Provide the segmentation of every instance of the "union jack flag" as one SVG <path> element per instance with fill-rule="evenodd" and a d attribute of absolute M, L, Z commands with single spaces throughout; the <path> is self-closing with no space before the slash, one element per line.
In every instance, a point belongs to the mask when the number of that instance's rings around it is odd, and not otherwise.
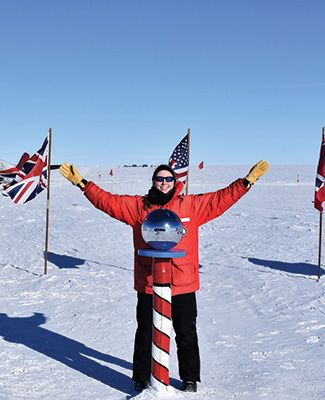
<path fill-rule="evenodd" d="M 15 179 L 18 174 L 25 163 L 29 158 L 30 157 L 28 153 L 25 152 L 21 157 L 17 165 L 10 168 L 4 170 L 0 170 L 0 177 L 7 180 L 8 179 Z"/>
<path fill-rule="evenodd" d="M 169 160 L 169 165 L 175 172 L 177 180 L 185 183 L 187 178 L 189 166 L 189 134 L 187 134 L 175 148 Z"/>
<path fill-rule="evenodd" d="M 314 207 L 320 211 L 321 212 L 323 211 L 323 207 L 322 204 L 325 199 L 325 187 L 324 183 L 325 179 L 325 128 L 323 128 L 322 138 L 322 142 L 321 146 L 320 155 L 317 171 L 316 179 L 315 184 L 315 188 Z"/>
<path fill-rule="evenodd" d="M 48 168 L 47 164 L 48 154 L 48 138 L 46 137 L 40 149 L 30 158 L 25 162 L 20 171 L 13 182 L 4 190 L 4 194 L 8 195 L 16 204 L 23 204 L 33 199 L 34 198 L 47 187 L 47 178 Z"/>

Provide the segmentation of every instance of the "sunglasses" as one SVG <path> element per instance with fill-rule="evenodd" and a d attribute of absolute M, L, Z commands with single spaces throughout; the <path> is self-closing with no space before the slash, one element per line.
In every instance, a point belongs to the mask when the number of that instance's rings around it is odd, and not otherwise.
<path fill-rule="evenodd" d="M 173 182 L 175 180 L 174 177 L 170 176 L 165 177 L 161 176 L 156 176 L 155 179 L 155 181 L 159 182 L 163 182 L 164 180 L 169 183 Z"/>

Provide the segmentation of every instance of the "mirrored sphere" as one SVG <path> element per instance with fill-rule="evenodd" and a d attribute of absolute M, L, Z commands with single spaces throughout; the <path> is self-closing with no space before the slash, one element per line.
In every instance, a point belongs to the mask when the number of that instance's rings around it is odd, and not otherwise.
<path fill-rule="evenodd" d="M 145 219 L 143 223 L 141 228 L 142 236 L 145 242 L 151 247 L 155 249 L 162 250 L 168 250 L 176 246 L 182 237 L 183 227 L 181 222 L 177 214 L 169 210 L 165 209 L 158 209 L 149 213 Z"/>

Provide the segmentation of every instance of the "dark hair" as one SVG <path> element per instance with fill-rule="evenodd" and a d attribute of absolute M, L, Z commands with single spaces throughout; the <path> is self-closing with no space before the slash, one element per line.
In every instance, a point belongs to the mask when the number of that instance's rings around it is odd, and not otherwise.
<path fill-rule="evenodd" d="M 158 166 L 153 173 L 152 177 L 152 181 L 154 181 L 156 176 L 157 176 L 159 172 L 164 170 L 170 172 L 176 181 L 176 176 L 174 171 L 170 166 L 165 164 L 162 164 Z"/>

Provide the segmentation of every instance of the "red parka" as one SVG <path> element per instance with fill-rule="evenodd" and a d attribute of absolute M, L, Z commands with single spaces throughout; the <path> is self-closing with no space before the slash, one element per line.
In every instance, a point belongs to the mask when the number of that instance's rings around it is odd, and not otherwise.
<path fill-rule="evenodd" d="M 119 195 L 104 191 L 92 182 L 88 182 L 84 190 L 84 194 L 93 205 L 110 216 L 131 226 L 133 230 L 134 254 L 134 290 L 145 293 L 152 293 L 151 258 L 138 256 L 138 249 L 148 248 L 141 235 L 141 226 L 147 214 L 155 209 L 162 208 L 171 210 L 177 214 L 181 220 L 184 227 L 184 235 L 176 247 L 186 251 L 186 256 L 182 258 L 172 259 L 172 295 L 194 292 L 199 289 L 198 230 L 199 226 L 219 216 L 240 199 L 248 190 L 244 185 L 242 179 L 238 179 L 225 188 L 214 192 L 201 194 L 181 195 L 182 186 L 181 182 L 176 182 L 176 190 L 172 199 L 164 207 L 154 205 L 150 209 L 144 210 L 143 196 Z"/>

